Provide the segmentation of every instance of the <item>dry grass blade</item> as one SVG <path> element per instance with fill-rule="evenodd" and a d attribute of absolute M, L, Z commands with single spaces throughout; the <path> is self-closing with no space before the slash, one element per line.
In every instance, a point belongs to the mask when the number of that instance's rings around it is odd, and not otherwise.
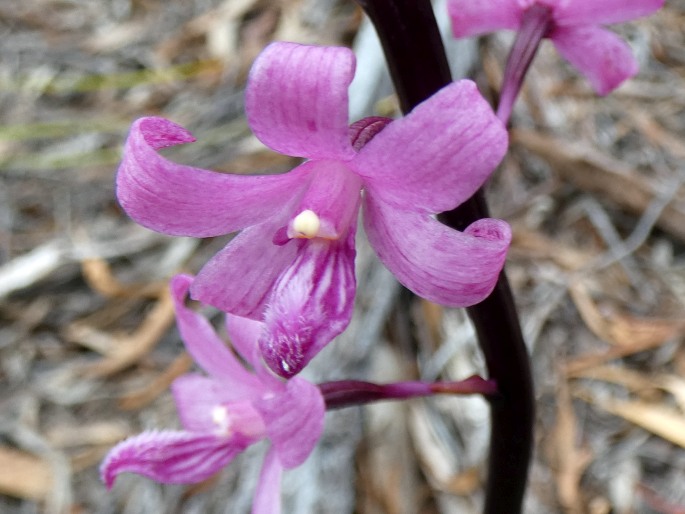
<path fill-rule="evenodd" d="M 81 262 L 82 273 L 89 286 L 94 290 L 106 297 L 123 297 L 128 298 L 155 297 L 159 297 L 159 291 L 166 287 L 166 283 L 162 281 L 158 282 L 137 284 L 124 284 L 115 278 L 109 265 L 105 260 L 97 258 L 86 259 Z"/>
<path fill-rule="evenodd" d="M 573 390 L 574 396 L 594 405 L 609 413 L 620 417 L 648 431 L 685 449 L 685 415 L 681 412 L 660 403 L 651 403 L 640 401 L 608 399 L 598 397 L 587 390 L 579 387 Z"/>
<path fill-rule="evenodd" d="M 191 368 L 193 361 L 191 357 L 186 353 L 182 353 L 160 374 L 153 380 L 142 388 L 127 394 L 121 397 L 118 404 L 121 409 L 126 410 L 134 410 L 143 408 L 167 390 L 175 378 L 185 373 Z"/>
<path fill-rule="evenodd" d="M 583 500 L 580 488 L 580 482 L 583 474 L 588 465 L 592 462 L 593 454 L 588 448 L 578 446 L 579 430 L 568 385 L 563 379 L 559 385 L 556 421 L 546 445 L 546 453 L 554 472 L 558 501 L 568 514 L 583 514 Z"/>
<path fill-rule="evenodd" d="M 663 375 L 658 377 L 656 381 L 657 386 L 671 394 L 674 398 L 681 411 L 685 412 L 685 379 L 679 376 L 673 375 Z"/>
<path fill-rule="evenodd" d="M 566 374 L 570 378 L 585 378 L 595 380 L 599 380 L 622 386 L 631 392 L 642 394 L 655 392 L 659 386 L 659 380 L 648 376 L 642 373 L 619 366 L 603 366 L 599 365 L 591 368 L 575 370 Z"/>
<path fill-rule="evenodd" d="M 127 336 L 115 338 L 115 344 L 111 345 L 109 354 L 103 359 L 84 368 L 85 375 L 92 377 L 105 377 L 118 372 L 134 364 L 153 349 L 156 344 L 173 323 L 174 319 L 174 312 L 173 303 L 169 292 L 165 287 L 160 294 L 159 299 L 140 325 L 133 333 Z"/>
<path fill-rule="evenodd" d="M 564 269 L 568 271 L 575 271 L 580 269 L 587 265 L 592 261 L 593 257 L 591 253 L 578 248 L 570 246 L 554 240 L 538 232 L 528 229 L 522 225 L 515 225 L 513 229 L 512 252 L 516 254 L 521 254 L 532 259 L 542 259 L 551 260 Z"/>
<path fill-rule="evenodd" d="M 653 348 L 673 339 L 685 331 L 685 319 L 664 319 L 633 316 L 608 307 L 600 308 L 592 298 L 587 285 L 581 280 L 574 280 L 569 289 L 570 294 L 583 320 L 598 338 L 613 345 L 640 348 Z"/>
<path fill-rule="evenodd" d="M 12 449 L 5 446 L 0 446 L 0 493 L 20 498 L 35 500 L 43 500 L 50 494 L 53 488 L 53 478 L 51 469 L 49 464 L 41 459 L 25 452 Z"/>
<path fill-rule="evenodd" d="M 64 245 L 58 241 L 50 241 L 21 256 L 14 259 L 0 267 L 0 300 L 13 292 L 30 286 L 53 273 L 67 260 L 67 253 Z"/>
<path fill-rule="evenodd" d="M 54 448 L 66 448 L 84 446 L 93 446 L 111 445 L 119 441 L 129 435 L 130 431 L 129 427 L 120 422 L 104 421 L 99 421 L 83 425 L 79 425 L 71 423 L 52 426 L 45 436 Z"/>
<path fill-rule="evenodd" d="M 512 142 L 520 144 L 549 162 L 558 173 L 581 189 L 593 193 L 637 214 L 644 213 L 659 195 L 652 182 L 636 173 L 627 164 L 599 152 L 588 143 L 564 141 L 535 131 L 517 129 L 512 131 L 511 138 Z M 657 221 L 657 225 L 685 241 L 685 195 L 681 194 L 664 208 Z"/>
<path fill-rule="evenodd" d="M 594 351 L 583 354 L 568 360 L 563 366 L 564 372 L 569 376 L 577 376 L 586 370 L 594 368 L 609 361 L 622 358 L 642 352 L 654 349 L 662 345 L 665 341 L 653 340 L 649 340 L 640 344 L 615 346 L 603 351 Z"/>

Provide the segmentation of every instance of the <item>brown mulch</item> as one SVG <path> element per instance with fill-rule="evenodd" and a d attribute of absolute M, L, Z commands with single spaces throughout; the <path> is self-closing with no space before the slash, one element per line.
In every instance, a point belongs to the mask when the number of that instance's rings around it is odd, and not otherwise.
<path fill-rule="evenodd" d="M 111 0 L 4 0 L 0 5 L 0 506 L 2 513 L 244 512 L 248 507 L 263 448 L 254 448 L 213 481 L 195 486 L 160 486 L 138 477 L 125 477 L 107 494 L 96 469 L 104 454 L 118 441 L 145 428 L 177 426 L 168 385 L 193 367 L 175 331 L 166 280 L 179 270 L 194 272 L 226 241 L 167 238 L 138 227 L 121 212 L 114 197 L 113 177 L 130 121 L 144 114 L 160 114 L 191 128 L 199 141 L 168 153 L 175 159 L 206 168 L 235 172 L 279 172 L 292 168 L 293 160 L 269 153 L 250 133 L 243 115 L 242 89 L 252 60 L 270 40 L 352 45 L 363 18 L 352 2 L 337 0 Z M 640 60 L 641 73 L 606 98 L 595 97 L 586 81 L 543 44 L 513 115 L 510 152 L 492 181 L 488 194 L 495 215 L 512 223 L 515 238 L 507 265 L 532 355 L 538 401 L 537 444 L 525 513 L 685 513 L 685 315 L 685 30 L 685 0 L 673 0 L 655 16 L 619 27 Z M 487 408 L 479 398 L 444 398 L 410 403 L 382 404 L 329 415 L 330 431 L 310 467 L 285 477 L 284 512 L 437 513 L 479 512 L 487 446 Z M 389 312 L 402 297 L 368 252 L 360 247 L 360 313 L 347 337 L 313 375 L 322 381 L 355 374 L 378 381 L 466 377 L 482 366 L 464 313 L 415 301 L 411 325 Z M 498 86 L 509 36 L 490 37 L 479 44 L 474 77 L 487 94 Z M 386 112 L 395 102 L 368 94 L 371 105 Z M 405 327 L 412 329 L 422 348 L 413 348 Z"/>

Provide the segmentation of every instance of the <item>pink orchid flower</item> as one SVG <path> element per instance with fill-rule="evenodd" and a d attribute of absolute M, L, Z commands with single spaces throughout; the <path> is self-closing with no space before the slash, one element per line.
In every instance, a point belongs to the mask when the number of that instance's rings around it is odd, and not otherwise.
<path fill-rule="evenodd" d="M 179 330 L 188 351 L 209 376 L 190 374 L 179 377 L 171 387 L 184 431 L 148 431 L 121 442 L 110 451 L 101 467 L 101 476 L 107 487 L 111 488 L 117 475 L 124 472 L 133 472 L 163 483 L 196 483 L 208 478 L 229 464 L 236 455 L 255 442 L 267 438 L 273 443 L 266 456 L 255 495 L 252 513 L 269 514 L 280 512 L 280 481 L 283 470 L 301 465 L 311 452 L 322 432 L 325 407 L 323 398 L 318 387 L 299 377 L 284 382 L 274 376 L 263 366 L 255 342 L 261 332 L 261 324 L 255 321 L 227 315 L 227 329 L 234 347 L 255 372 L 248 371 L 229 348 L 221 341 L 208 321 L 184 305 L 184 300 L 192 281 L 192 277 L 180 275 L 172 278 L 171 286 Z"/>
<path fill-rule="evenodd" d="M 534 7 L 547 9 L 547 24 L 544 36 L 551 39 L 559 53 L 586 76 L 598 94 L 605 95 L 638 72 L 638 65 L 629 46 L 615 34 L 599 26 L 620 23 L 651 14 L 663 5 L 664 0 L 492 0 L 484 1 L 462 0 L 449 0 L 448 9 L 451 18 L 454 35 L 460 37 L 480 35 L 502 29 L 523 30 L 522 25 L 527 13 Z M 528 23 L 540 22 L 529 18 Z"/>
<path fill-rule="evenodd" d="M 173 163 L 160 156 L 157 149 L 195 140 L 186 129 L 162 118 L 142 118 L 132 125 L 117 178 L 117 194 L 122 207 L 136 222 L 165 234 L 204 237 L 242 231 L 202 268 L 191 288 L 192 297 L 236 315 L 265 321 L 259 344 L 264 360 L 271 369 L 285 378 L 294 375 L 350 322 L 356 285 L 354 271 L 356 221 L 362 204 L 366 233 L 379 258 L 405 286 L 426 299 L 449 306 L 467 306 L 480 302 L 491 292 L 503 265 L 511 236 L 509 226 L 501 220 L 481 219 L 460 233 L 441 224 L 431 215 L 454 208 L 475 193 L 502 159 L 508 144 L 506 131 L 471 81 L 454 82 L 414 109 L 409 115 L 387 125 L 370 140 L 348 126 L 348 87 L 354 75 L 355 57 L 348 48 L 306 46 L 289 43 L 273 43 L 257 58 L 251 71 L 246 92 L 246 114 L 252 131 L 266 146 L 283 154 L 309 159 L 287 174 L 260 176 L 223 174 Z"/>

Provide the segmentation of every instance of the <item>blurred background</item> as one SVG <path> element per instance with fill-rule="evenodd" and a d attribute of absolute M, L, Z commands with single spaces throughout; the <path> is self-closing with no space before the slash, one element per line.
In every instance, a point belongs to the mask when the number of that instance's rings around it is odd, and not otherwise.
<path fill-rule="evenodd" d="M 168 385 L 193 367 L 176 332 L 165 282 L 178 271 L 194 272 L 227 241 L 164 237 L 135 225 L 118 207 L 114 194 L 114 175 L 130 122 L 143 115 L 163 115 L 191 129 L 198 141 L 164 153 L 179 162 L 232 173 L 286 172 L 298 162 L 265 149 L 251 134 L 243 113 L 243 88 L 252 60 L 272 39 L 355 47 L 359 72 L 351 91 L 352 120 L 371 114 L 397 115 L 396 100 L 372 29 L 351 0 L 2 0 L 0 10 L 0 513 L 247 513 L 265 446 L 253 447 L 217 477 L 197 486 L 162 486 L 137 476 L 122 476 L 109 494 L 98 479 L 98 462 L 116 442 L 143 429 L 178 426 Z M 543 44 L 513 114 L 510 152 L 488 186 L 493 214 L 513 224 L 514 240 L 507 265 L 533 360 L 538 403 L 536 447 L 525 513 L 685 513 L 685 315 L 685 0 L 672 0 L 654 17 L 614 28 L 629 41 L 640 63 L 641 73 L 606 98 L 596 98 L 587 82 Z M 489 427 L 487 406 L 480 398 L 439 398 L 329 412 L 325 436 L 307 463 L 284 478 L 284 513 L 472 513 L 480 510 Z M 471 327 L 463 313 L 407 297 L 359 237 L 358 310 L 349 330 L 315 360 L 308 377 L 318 381 L 357 377 L 376 381 L 460 379 L 483 370 Z M 487 98 L 495 97 L 512 34 L 456 43 L 450 39 L 443 1 L 435 3 L 456 77 L 473 76 Z"/>

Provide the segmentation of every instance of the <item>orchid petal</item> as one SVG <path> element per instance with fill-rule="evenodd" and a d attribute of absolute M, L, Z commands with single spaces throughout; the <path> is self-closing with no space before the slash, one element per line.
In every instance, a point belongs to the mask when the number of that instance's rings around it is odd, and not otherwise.
<path fill-rule="evenodd" d="M 281 510 L 281 482 L 283 467 L 279 461 L 277 453 L 274 448 L 270 448 L 266 455 L 254 495 L 252 510 L 252 514 L 280 514 Z"/>
<path fill-rule="evenodd" d="M 316 215 L 320 224 L 316 232 L 316 237 L 328 239 L 339 239 L 345 235 L 353 219 L 357 217 L 359 211 L 360 193 L 362 186 L 361 178 L 345 165 L 337 161 L 316 161 L 316 171 L 312 172 L 312 179 L 300 202 L 295 210 L 298 214 L 310 209 Z M 300 237 L 293 226 L 293 220 L 291 220 L 288 229 L 288 237 Z"/>
<path fill-rule="evenodd" d="M 349 160 L 354 154 L 348 136 L 348 87 L 354 75 L 355 61 L 353 53 L 347 48 L 306 46 L 292 43 L 276 42 L 268 46 L 255 61 L 250 73 L 246 94 L 246 111 L 249 125 L 256 136 L 268 147 L 283 154 L 314 159 L 330 159 Z"/>
<path fill-rule="evenodd" d="M 395 208 L 381 203 L 368 196 L 364 204 L 364 217 L 366 233 L 379 258 L 401 283 L 420 296 L 434 302 L 453 307 L 464 307 L 476 304 L 486 298 L 492 290 L 504 263 L 511 236 L 510 228 L 504 221 L 490 219 L 482 219 L 472 224 L 462 233 L 448 227 L 426 215 L 407 212 L 398 212 Z"/>
<path fill-rule="evenodd" d="M 240 391 L 233 391 L 220 382 L 198 374 L 186 374 L 175 379 L 171 387 L 178 414 L 184 429 L 193 432 L 211 432 L 216 430 L 217 426 L 212 417 L 213 409 L 218 405 L 233 398 L 239 398 L 241 393 L 246 393 L 254 397 L 258 397 L 248 387 Z"/>
<path fill-rule="evenodd" d="M 298 373 L 320 350 L 345 329 L 351 319 L 356 285 L 354 270 L 355 251 L 354 246 L 356 223 L 354 223 L 344 240 L 330 241 L 317 238 L 307 241 L 301 248 L 296 258 L 276 282 L 264 317 L 265 329 L 259 344 L 265 363 L 278 375 L 288 378 Z"/>
<path fill-rule="evenodd" d="M 252 319 L 226 313 L 226 329 L 232 345 L 239 354 L 255 369 L 262 367 L 261 356 L 258 346 L 256 343 L 263 329 L 263 323 Z"/>
<path fill-rule="evenodd" d="M 250 403 L 268 393 L 267 388 L 263 387 L 259 390 L 254 388 L 249 384 L 239 384 L 230 377 L 225 380 L 217 380 L 195 374 L 187 374 L 179 377 L 173 382 L 171 387 L 180 420 L 184 429 L 195 432 L 237 431 L 259 440 L 265 436 L 263 422 Z M 221 420 L 216 418 L 217 409 L 224 409 L 227 413 L 226 418 L 230 417 L 230 423 L 222 424 Z"/>
<path fill-rule="evenodd" d="M 462 80 L 447 86 L 418 106 L 404 118 L 395 121 L 387 126 L 362 148 L 352 164 L 356 171 L 364 177 L 369 194 L 399 208 L 434 213 L 452 209 L 470 197 L 487 179 L 506 153 L 508 142 L 507 132 L 471 80 Z"/>
<path fill-rule="evenodd" d="M 304 170 L 296 169 L 289 173 L 277 175 L 252 176 L 224 174 L 175 163 L 164 158 L 156 150 L 195 140 L 187 130 L 163 118 L 149 117 L 140 119 L 133 123 L 125 145 L 123 158 L 117 174 L 117 198 L 128 215 L 141 225 L 164 234 L 199 237 L 215 236 L 230 233 L 262 221 L 272 216 L 280 210 L 288 194 L 293 195 L 305 187 Z"/>
<path fill-rule="evenodd" d="M 175 308 L 178 328 L 187 349 L 193 358 L 207 373 L 241 391 L 255 390 L 261 391 L 262 387 L 258 379 L 246 370 L 236 357 L 218 336 L 208 320 L 185 306 L 184 300 L 193 281 L 192 277 L 185 275 L 177 275 L 171 281 L 172 296 Z"/>
<path fill-rule="evenodd" d="M 195 299 L 233 314 L 260 320 L 264 311 L 266 300 L 275 280 L 294 259 L 298 250 L 297 241 L 292 241 L 283 245 L 275 245 L 272 239 L 279 229 L 287 224 L 287 217 L 277 217 L 259 225 L 243 230 L 206 264 L 199 272 L 191 288 L 191 295 Z"/>
<path fill-rule="evenodd" d="M 557 25 L 601 25 L 625 22 L 649 15 L 663 6 L 664 0 L 574 0 L 560 2 L 554 10 L 554 18 Z"/>
<path fill-rule="evenodd" d="M 322 433 L 325 413 L 325 404 L 319 388 L 306 380 L 296 377 L 287 381 L 287 388 L 284 393 L 267 397 L 255 403 L 255 407 L 261 414 L 266 424 L 268 436 L 277 452 L 280 463 L 287 469 L 293 468 L 303 463 L 312 451 Z"/>
<path fill-rule="evenodd" d="M 594 27 L 557 27 L 550 36 L 558 52 L 585 75 L 599 95 L 606 95 L 627 79 L 635 75 L 640 70 L 629 46 L 615 34 L 605 29 Z"/>
<path fill-rule="evenodd" d="M 130 472 L 143 475 L 158 482 L 167 483 L 196 483 L 208 478 L 226 466 L 235 456 L 254 441 L 239 435 L 229 438 L 217 436 L 212 434 L 169 431 L 148 431 L 125 440 L 114 447 L 107 455 L 100 468 L 102 478 L 108 488 L 111 488 L 117 475 L 124 472 Z"/>
<path fill-rule="evenodd" d="M 448 13 L 452 22 L 453 33 L 455 37 L 464 37 L 480 35 L 503 29 L 516 29 L 520 25 L 522 10 L 516 0 L 489 0 L 485 1 L 463 0 L 448 0 Z"/>
<path fill-rule="evenodd" d="M 252 367 L 260 382 L 271 391 L 277 391 L 282 390 L 285 386 L 283 382 L 277 377 L 265 366 L 262 360 L 262 355 L 258 343 L 257 343 L 264 330 L 264 323 L 247 318 L 232 315 L 227 313 L 226 316 L 226 326 L 228 334 L 232 344 L 237 351 Z"/>

